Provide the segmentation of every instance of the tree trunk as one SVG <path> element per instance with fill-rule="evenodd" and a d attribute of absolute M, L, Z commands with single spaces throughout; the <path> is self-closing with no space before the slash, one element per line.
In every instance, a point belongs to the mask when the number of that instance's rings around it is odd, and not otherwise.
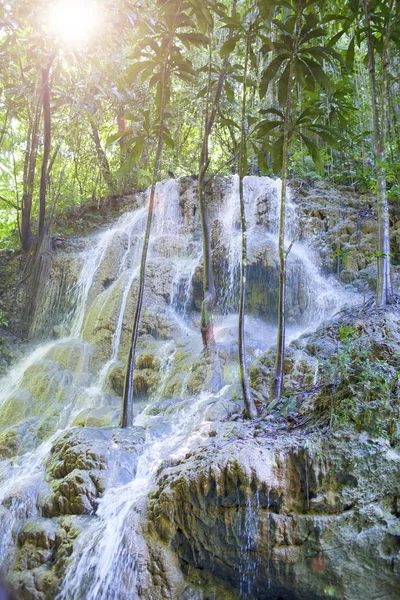
<path fill-rule="evenodd" d="M 139 326 L 143 300 L 145 280 L 146 265 L 154 208 L 154 203 L 156 184 L 158 178 L 163 145 L 163 137 L 165 118 L 165 110 L 169 72 L 169 61 L 174 38 L 175 27 L 174 25 L 168 47 L 163 69 L 161 84 L 160 113 L 158 142 L 151 186 L 147 219 L 142 251 L 140 268 L 138 293 L 133 326 L 130 350 L 128 358 L 127 368 L 125 378 L 121 419 L 121 427 L 124 428 L 133 426 L 133 405 L 134 383 L 135 355 L 136 347 L 139 334 Z M 176 20 L 179 14 L 182 2 L 180 2 L 176 15 Z"/>
<path fill-rule="evenodd" d="M 257 411 L 251 391 L 249 383 L 246 363 L 245 332 L 244 326 L 245 314 L 246 286 L 247 256 L 247 227 L 245 211 L 244 192 L 244 184 L 243 180 L 246 174 L 247 168 L 246 133 L 246 119 L 247 83 L 248 65 L 251 46 L 251 31 L 252 25 L 250 25 L 248 30 L 243 80 L 242 112 L 241 119 L 241 132 L 239 166 L 239 191 L 241 226 L 241 251 L 242 249 L 241 262 L 240 297 L 239 306 L 238 339 L 240 377 L 246 417 L 254 420 L 257 416 Z"/>
<path fill-rule="evenodd" d="M 51 122 L 50 99 L 49 72 L 54 58 L 53 56 L 46 67 L 42 69 L 42 94 L 43 116 L 44 140 L 43 152 L 40 183 L 39 198 L 39 213 L 38 232 L 39 244 L 44 237 L 45 229 L 46 201 L 46 195 L 48 176 L 47 172 L 51 143 Z"/>
<path fill-rule="evenodd" d="M 34 237 L 31 226 L 31 216 L 33 192 L 37 157 L 39 141 L 39 128 L 41 116 L 41 102 L 39 101 L 37 105 L 34 117 L 29 127 L 26 145 L 23 175 L 23 192 L 21 206 L 21 219 L 20 236 L 22 248 L 26 252 L 30 251 L 34 241 Z"/>
<path fill-rule="evenodd" d="M 102 146 L 98 129 L 92 117 L 89 117 L 92 133 L 92 137 L 94 142 L 99 163 L 100 169 L 105 181 L 109 192 L 112 196 L 115 192 L 114 182 L 110 168 L 108 160 Z"/>
<path fill-rule="evenodd" d="M 378 267 L 377 288 L 377 306 L 384 307 L 392 298 L 392 290 L 390 268 L 390 234 L 389 211 L 386 190 L 386 171 L 385 166 L 386 155 L 385 151 L 386 135 L 386 107 L 387 75 L 387 52 L 390 35 L 390 19 L 388 22 L 385 37 L 383 41 L 381 77 L 381 84 L 380 103 L 378 97 L 376 75 L 375 53 L 370 20 L 370 0 L 363 0 L 364 16 L 368 50 L 368 61 L 374 129 L 374 140 L 376 167 L 378 231 L 378 246 L 377 263 Z M 390 7 L 390 15 L 395 4 L 392 0 Z"/>
<path fill-rule="evenodd" d="M 283 387 L 285 346 L 286 308 L 286 271 L 287 253 L 285 249 L 286 207 L 288 162 L 289 140 L 293 87 L 293 76 L 295 63 L 297 59 L 296 51 L 298 42 L 301 22 L 302 10 L 302 5 L 298 4 L 295 28 L 294 53 L 290 62 L 284 124 L 282 162 L 282 180 L 280 214 L 279 237 L 278 245 L 280 270 L 279 273 L 278 327 L 276 356 L 274 370 L 271 387 L 271 399 L 277 399 L 281 398 Z"/>

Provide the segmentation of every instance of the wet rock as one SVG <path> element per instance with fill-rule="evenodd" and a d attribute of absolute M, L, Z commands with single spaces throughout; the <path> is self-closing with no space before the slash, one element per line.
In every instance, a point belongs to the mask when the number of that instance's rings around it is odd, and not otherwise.
<path fill-rule="evenodd" d="M 253 425 L 241 425 L 230 443 L 221 444 L 219 435 L 204 442 L 201 453 L 194 454 L 181 464 L 167 465 L 159 473 L 157 499 L 149 503 L 149 518 L 158 534 L 176 550 L 183 565 L 189 565 L 223 579 L 238 590 L 245 588 L 250 597 L 259 600 L 278 596 L 285 599 L 319 599 L 330 595 L 338 599 L 363 597 L 371 600 L 380 594 L 391 600 L 397 598 L 400 588 L 399 547 L 398 542 L 400 530 L 393 502 L 399 495 L 400 455 L 381 441 L 376 447 L 364 436 L 323 437 L 310 440 L 294 436 L 290 439 L 271 440 L 271 432 L 266 430 L 262 436 L 253 437 Z"/>
<path fill-rule="evenodd" d="M 97 506 L 97 500 L 101 497 L 110 478 L 115 478 L 119 481 L 131 478 L 135 473 L 138 451 L 143 441 L 143 432 L 138 428 L 131 431 L 128 436 L 121 430 L 114 430 L 110 428 L 98 429 L 85 428 L 71 430 L 60 436 L 53 446 L 47 465 L 47 478 L 51 485 L 52 492 L 40 499 L 44 515 L 49 517 L 72 514 L 92 514 Z"/>
<path fill-rule="evenodd" d="M 49 519 L 39 518 L 28 521 L 21 530 L 18 539 L 18 551 L 14 566 L 11 582 L 18 591 L 18 597 L 28 600 L 49 600 L 55 597 L 61 590 L 62 573 L 73 550 L 73 544 L 86 520 L 81 517 L 63 517 L 58 519 Z"/>
<path fill-rule="evenodd" d="M 317 359 L 301 349 L 289 346 L 286 351 L 285 355 L 284 370 L 284 390 L 286 394 L 300 389 L 307 389 L 313 386 L 316 382 L 318 370 L 318 361 Z M 264 405 L 269 402 L 270 394 L 271 379 L 274 367 L 275 355 L 275 348 L 262 355 L 251 363 L 249 370 L 250 382 L 254 395 L 258 402 Z"/>
<path fill-rule="evenodd" d="M 104 490 L 104 483 L 101 478 L 97 477 L 97 487 L 91 476 L 86 472 L 75 468 L 72 472 L 65 476 L 62 480 L 53 484 L 54 496 L 53 503 L 58 514 L 91 514 L 95 509 L 97 505 L 97 499 Z"/>
<path fill-rule="evenodd" d="M 110 371 L 108 377 L 110 384 L 112 389 L 117 395 L 122 397 L 123 393 L 125 379 L 126 367 L 121 361 L 118 365 L 113 367 Z"/>

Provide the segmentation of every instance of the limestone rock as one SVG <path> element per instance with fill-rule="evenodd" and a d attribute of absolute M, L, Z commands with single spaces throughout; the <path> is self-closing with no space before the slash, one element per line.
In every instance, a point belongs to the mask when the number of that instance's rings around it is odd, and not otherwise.
<path fill-rule="evenodd" d="M 156 501 L 152 500 L 149 507 L 149 517 L 159 535 L 175 549 L 184 565 L 190 565 L 221 578 L 237 589 L 246 589 L 250 597 L 259 600 L 276 597 L 318 599 L 331 596 L 340 599 L 361 597 L 371 600 L 380 594 L 391 600 L 397 598 L 400 588 L 399 538 L 400 526 L 394 503 L 400 492 L 400 454 L 382 441 L 376 443 L 364 436 L 316 438 L 314 442 L 292 435 L 291 440 L 271 440 L 271 432 L 266 429 L 261 437 L 254 438 L 254 425 L 246 425 L 241 428 L 241 442 L 236 435 L 230 444 L 222 444 L 219 435 L 204 443 L 202 451 L 187 458 L 185 462 L 167 466 L 160 473 Z"/>

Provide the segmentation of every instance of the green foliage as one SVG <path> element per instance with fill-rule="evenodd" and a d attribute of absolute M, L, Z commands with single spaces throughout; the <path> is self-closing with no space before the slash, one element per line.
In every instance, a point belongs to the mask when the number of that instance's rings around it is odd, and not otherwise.
<path fill-rule="evenodd" d="M 315 403 L 317 414 L 325 414 L 332 426 L 336 427 L 351 424 L 358 430 L 367 430 L 370 434 L 391 436 L 392 415 L 395 411 L 394 406 L 397 402 L 399 381 L 398 359 L 394 355 L 390 361 L 377 358 L 374 348 L 373 343 L 364 336 L 360 336 L 359 330 L 352 326 L 340 326 L 339 333 L 340 344 L 336 354 L 331 357 L 330 363 L 323 366 L 325 385 L 322 389 Z"/>
<path fill-rule="evenodd" d="M 164 150 L 162 177 L 172 168 L 177 175 L 194 174 L 198 162 L 200 134 L 208 101 L 216 87 L 224 59 L 228 58 L 226 77 L 214 129 L 211 134 L 210 173 L 230 174 L 237 168 L 245 46 L 244 41 L 251 25 L 246 112 L 247 164 L 265 174 L 280 172 L 285 102 L 290 85 L 293 92 L 290 120 L 290 175 L 312 179 L 329 176 L 334 182 L 351 184 L 363 191 L 376 189 L 373 135 L 364 28 L 360 1 L 342 4 L 329 2 L 322 8 L 315 3 L 292 0 L 236 3 L 236 16 L 229 16 L 232 3 L 213 0 L 174 0 L 112 3 L 112 13 L 99 34 L 85 47 L 69 49 L 52 36 L 42 17 L 42 2 L 20 0 L 0 1 L 4 15 L 0 51 L 0 244 L 13 248 L 26 181 L 25 164 L 27 145 L 40 95 L 40 69 L 54 54 L 51 111 L 53 139 L 48 186 L 49 206 L 54 203 L 56 216 L 73 207 L 148 185 L 153 172 L 162 80 L 162 65 L 168 53 L 168 40 L 175 29 L 175 41 L 169 53 L 166 128 L 163 134 Z M 388 132 L 386 169 L 389 199 L 396 203 L 400 196 L 400 139 L 398 132 L 399 83 L 397 69 L 400 44 L 395 10 L 390 15 L 388 3 L 376 0 L 370 13 L 373 40 L 377 58 L 382 54 L 386 23 L 391 19 L 390 63 L 388 67 Z M 40 119 L 32 203 L 32 230 L 36 232 L 39 177 L 41 165 L 42 123 Z M 111 181 L 107 181 L 104 166 L 107 160 Z M 98 132 L 98 144 L 94 143 L 93 126 Z M 296 28 L 296 14 L 301 14 L 298 32 Z M 291 62 L 293 67 L 293 80 L 288 79 Z"/>

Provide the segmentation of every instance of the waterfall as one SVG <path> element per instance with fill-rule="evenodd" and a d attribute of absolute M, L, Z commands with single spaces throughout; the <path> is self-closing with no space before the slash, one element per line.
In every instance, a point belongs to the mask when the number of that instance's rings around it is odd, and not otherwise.
<path fill-rule="evenodd" d="M 138 351 L 138 372 L 142 387 L 136 400 L 134 427 L 125 433 L 122 442 L 109 437 L 106 455 L 110 456 L 125 444 L 136 444 L 137 464 L 121 476 L 107 473 L 105 490 L 98 499 L 93 514 L 85 513 L 58 591 L 58 598 L 94 600 L 143 598 L 140 591 L 152 585 L 148 575 L 151 556 L 144 530 L 146 500 L 153 487 L 155 475 L 165 460 L 174 460 L 197 446 L 210 430 L 205 414 L 230 388 L 212 396 L 201 391 L 196 366 L 201 349 L 199 326 L 199 301 L 201 290 L 198 277 L 202 262 L 202 248 L 196 211 L 189 192 L 182 192 L 180 181 L 170 180 L 157 184 L 154 217 L 146 279 L 146 290 Z M 121 216 L 117 222 L 87 240 L 84 249 L 72 257 L 80 267 L 76 280 L 71 282 L 68 292 L 73 309 L 62 324 L 68 336 L 44 342 L 14 366 L 0 384 L 0 440 L 15 439 L 15 457 L 4 451 L 0 465 L 0 566 L 10 571 L 17 551 L 16 542 L 20 529 L 28 519 L 47 518 L 43 494 L 50 493 L 46 475 L 59 436 L 84 426 L 116 432 L 121 402 L 117 384 L 127 355 L 147 209 L 145 199 L 142 207 Z M 271 283 L 277 275 L 275 250 L 278 225 L 280 181 L 268 178 L 245 177 L 244 185 L 248 230 L 250 289 L 252 280 L 272 298 L 270 305 L 256 313 L 253 306 L 245 324 L 247 338 L 255 353 L 265 351 L 275 342 L 275 325 L 268 315 L 274 305 Z M 237 312 L 241 240 L 237 176 L 224 183 L 221 198 L 209 202 L 214 229 L 213 245 L 218 266 L 216 331 L 217 341 L 234 361 L 237 335 Z M 324 277 L 317 266 L 317 257 L 304 241 L 295 243 L 288 262 L 290 310 L 293 314 L 288 333 L 288 341 L 331 315 L 343 301 L 339 284 Z M 252 505 L 250 500 L 243 521 L 244 556 L 253 556 L 252 535 L 257 526 L 257 517 L 251 518 Z M 293 239 L 299 226 L 295 203 L 288 199 L 287 245 Z M 243 597 L 251 597 L 251 578 L 246 575 L 242 582 Z M 135 436 L 144 431 L 144 441 L 137 441 Z M 0 441 L 0 451 L 8 444 Z"/>

